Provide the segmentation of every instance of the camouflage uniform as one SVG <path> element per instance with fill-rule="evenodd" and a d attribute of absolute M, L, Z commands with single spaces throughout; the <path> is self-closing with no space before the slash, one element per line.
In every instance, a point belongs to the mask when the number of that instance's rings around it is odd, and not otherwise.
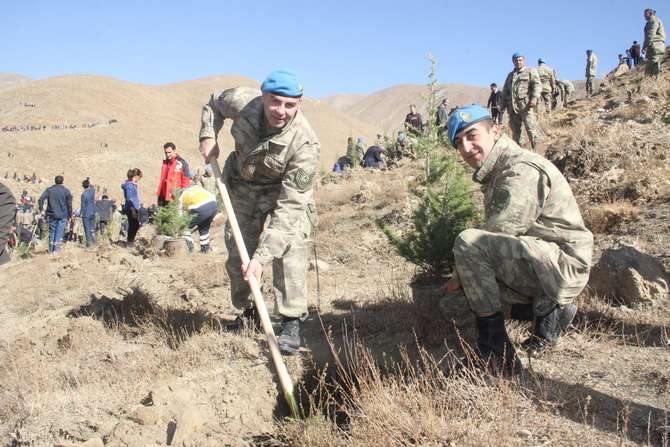
<path fill-rule="evenodd" d="M 254 259 L 263 264 L 273 261 L 273 283 L 278 313 L 285 317 L 304 318 L 307 314 L 307 294 L 306 279 L 309 235 L 317 223 L 312 186 L 319 160 L 320 145 L 314 132 L 302 113 L 298 112 L 292 121 L 280 129 L 268 128 L 265 123 L 262 101 L 258 90 L 240 87 L 214 94 L 203 108 L 200 138 L 216 138 L 226 118 L 233 120 L 231 133 L 235 141 L 235 149 L 226 159 L 223 175 L 247 249 Z M 226 224 L 225 240 L 229 255 L 226 266 L 231 282 L 232 304 L 241 311 L 251 305 L 249 288 L 241 272 L 241 258 L 235 245 L 230 225 Z M 269 216 L 269 225 L 264 226 Z"/>
<path fill-rule="evenodd" d="M 541 98 L 544 105 L 544 109 L 547 111 L 551 109 L 552 96 L 556 88 L 555 84 L 556 82 L 555 71 L 550 67 L 544 63 L 540 63 L 537 69 L 541 84 Z"/>
<path fill-rule="evenodd" d="M 468 229 L 459 234 L 454 245 L 454 253 L 456 270 L 469 304 L 476 314 L 501 312 L 503 303 L 532 303 L 541 315 L 555 306 L 569 304 L 582 290 L 588 281 L 593 245 L 593 236 L 585 227 L 575 199 L 566 180 L 553 164 L 539 155 L 524 150 L 503 134 L 472 178 L 482 184 L 486 219 L 482 229 Z"/>
<path fill-rule="evenodd" d="M 645 39 L 643 45 L 647 59 L 646 64 L 646 74 L 651 75 L 659 74 L 661 69 L 661 59 L 665 51 L 665 33 L 663 24 L 656 15 L 652 15 L 647 22 L 644 28 Z"/>
<path fill-rule="evenodd" d="M 204 176 L 200 176 L 198 183 L 206 190 L 216 196 L 217 194 L 216 178 L 212 175 L 207 176 L 203 175 Z"/>
<path fill-rule="evenodd" d="M 364 146 L 360 143 L 351 144 L 347 146 L 347 157 L 352 167 L 359 167 L 362 165 L 364 153 Z"/>
<path fill-rule="evenodd" d="M 521 135 L 521 129 L 522 123 L 525 127 L 533 150 L 538 146 L 540 139 L 540 133 L 534 108 L 528 107 L 531 103 L 536 106 L 540 97 L 541 89 L 540 79 L 537 70 L 531 67 L 524 67 L 519 70 L 514 70 L 509 73 L 506 79 L 503 90 L 503 102 L 509 114 L 509 123 L 514 141 L 519 143 Z"/>
<path fill-rule="evenodd" d="M 567 107 L 569 103 L 570 98 L 575 89 L 571 81 L 567 80 L 557 80 L 556 83 L 558 89 L 559 94 L 557 95 L 558 99 L 562 101 L 563 107 Z"/>
<path fill-rule="evenodd" d="M 594 80 L 596 75 L 597 63 L 597 58 L 594 52 L 587 56 L 587 60 L 585 69 L 586 83 L 585 85 L 586 89 L 586 96 L 588 97 L 593 95 L 594 84 Z"/>

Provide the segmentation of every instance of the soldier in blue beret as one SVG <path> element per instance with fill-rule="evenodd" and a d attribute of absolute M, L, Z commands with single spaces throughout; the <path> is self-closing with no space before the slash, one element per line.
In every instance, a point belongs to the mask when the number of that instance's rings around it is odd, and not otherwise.
<path fill-rule="evenodd" d="M 225 90 L 212 95 L 208 103 L 203 106 L 200 135 L 200 149 L 207 164 L 212 157 L 218 157 L 219 149 L 216 140 L 226 118 L 232 120 L 231 133 L 235 141 L 235 149 L 228 155 L 223 171 L 223 175 L 245 243 L 251 257 L 249 265 L 243 265 L 232 236 L 231 227 L 226 227 L 225 240 L 229 255 L 225 265 L 231 282 L 232 304 L 241 312 L 229 329 L 237 330 L 258 325 L 258 317 L 253 306 L 247 281 L 253 275 L 260 281 L 264 265 L 272 264 L 276 308 L 282 319 L 282 329 L 278 339 L 280 350 L 286 354 L 296 354 L 301 344 L 300 324 L 307 316 L 307 292 L 306 279 L 309 235 L 316 224 L 316 210 L 314 202 L 313 185 L 319 161 L 320 147 L 316 134 L 300 110 L 303 88 L 296 74 L 288 70 L 276 70 L 269 74 L 262 83 L 260 90 L 240 87 Z"/>
<path fill-rule="evenodd" d="M 566 180 L 553 164 L 540 155 L 522 149 L 493 123 L 487 109 L 477 104 L 454 109 L 448 122 L 448 138 L 466 163 L 475 169 L 473 180 L 481 184 L 484 197 L 485 220 L 481 228 L 465 230 L 458 235 L 454 244 L 455 276 L 444 285 L 448 293 L 464 293 L 470 307 L 476 313 L 478 332 L 477 352 L 484 363 L 498 371 L 510 372 L 518 366 L 514 348 L 506 332 L 503 310 L 508 310 L 512 318 L 533 320 L 533 335 L 522 346 L 534 355 L 555 343 L 571 322 L 576 312 L 574 301 L 588 281 L 593 245 L 593 235 L 586 229 L 576 201 Z"/>

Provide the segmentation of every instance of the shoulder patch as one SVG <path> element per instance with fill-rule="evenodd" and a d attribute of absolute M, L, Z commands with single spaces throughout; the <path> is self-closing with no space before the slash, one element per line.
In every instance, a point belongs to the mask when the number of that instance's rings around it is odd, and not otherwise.
<path fill-rule="evenodd" d="M 315 176 L 315 172 L 307 173 L 303 168 L 299 168 L 295 175 L 295 182 L 297 187 L 299 191 L 304 192 L 311 188 Z"/>
<path fill-rule="evenodd" d="M 506 209 L 509 204 L 510 200 L 510 193 L 507 189 L 503 188 L 496 188 L 493 192 L 489 205 L 491 213 L 497 214 L 501 213 Z"/>

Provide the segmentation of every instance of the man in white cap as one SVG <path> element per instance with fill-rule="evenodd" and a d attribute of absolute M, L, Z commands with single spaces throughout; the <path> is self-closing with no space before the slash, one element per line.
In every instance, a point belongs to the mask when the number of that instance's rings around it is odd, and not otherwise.
<path fill-rule="evenodd" d="M 307 316 L 307 294 L 306 279 L 309 235 L 316 224 L 313 184 L 319 162 L 320 144 L 308 121 L 300 111 L 303 89 L 295 73 L 287 70 L 275 70 L 262 82 L 261 91 L 242 87 L 230 89 L 212 95 L 208 103 L 203 106 L 200 134 L 200 149 L 206 162 L 218 156 L 219 150 L 216 139 L 225 119 L 232 119 L 231 133 L 235 141 L 235 149 L 226 159 L 223 174 L 251 261 L 243 266 L 228 224 L 226 228 L 225 239 L 229 254 L 226 266 L 231 282 L 232 303 L 242 313 L 229 328 L 235 331 L 257 323 L 257 316 L 251 300 L 247 280 L 253 275 L 260 281 L 264 265 L 272 262 L 274 291 L 277 312 L 282 316 L 282 330 L 277 343 L 284 354 L 297 354 L 301 343 L 300 324 Z"/>

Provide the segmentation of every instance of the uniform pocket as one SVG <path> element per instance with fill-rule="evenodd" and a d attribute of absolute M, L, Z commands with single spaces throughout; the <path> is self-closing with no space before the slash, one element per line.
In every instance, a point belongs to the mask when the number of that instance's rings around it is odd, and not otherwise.
<path fill-rule="evenodd" d="M 284 160 L 270 153 L 269 153 L 264 157 L 263 162 L 264 174 L 270 177 L 277 177 L 284 173 L 285 165 Z"/>

